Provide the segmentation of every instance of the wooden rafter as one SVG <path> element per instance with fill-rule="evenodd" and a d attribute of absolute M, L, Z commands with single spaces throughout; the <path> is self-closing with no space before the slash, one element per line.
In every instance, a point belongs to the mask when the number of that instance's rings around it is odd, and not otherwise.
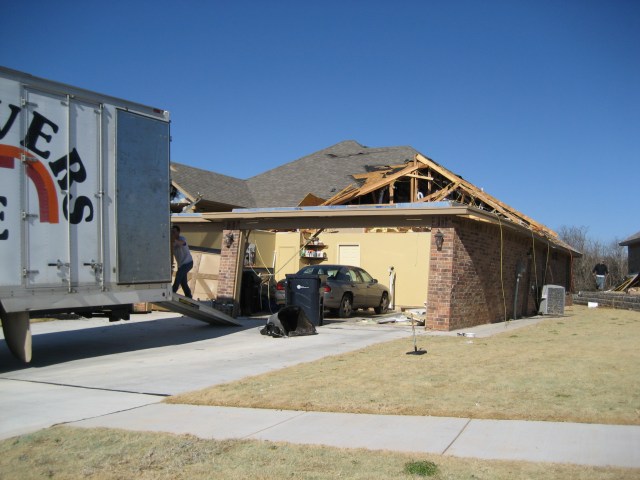
<path fill-rule="evenodd" d="M 419 174 L 408 174 L 405 176 L 412 178 L 418 179 L 421 180 L 430 181 L 434 180 L 434 178 L 430 176 L 427 176 Z"/>
<path fill-rule="evenodd" d="M 335 195 L 321 204 L 322 206 L 329 205 L 337 205 L 342 204 L 357 196 L 358 190 L 356 186 L 350 184 L 344 188 L 339 192 Z"/>
<path fill-rule="evenodd" d="M 453 182 L 444 188 L 422 198 L 420 202 L 435 202 L 444 200 L 447 196 L 457 188 L 459 184 L 457 182 Z"/>
<path fill-rule="evenodd" d="M 459 177 L 421 154 L 417 154 L 416 157 L 420 158 L 423 162 L 442 175 L 449 178 L 454 181 L 459 181 L 461 186 L 466 187 L 468 191 L 473 193 L 476 197 L 481 199 L 485 203 L 502 212 L 508 212 L 510 216 L 524 220 L 525 223 L 536 229 L 547 233 L 557 238 L 557 234 L 543 225 L 537 222 L 511 207 L 479 189 L 470 183 Z M 515 223 L 521 223 L 519 220 Z"/>
<path fill-rule="evenodd" d="M 421 168 L 421 165 L 416 165 L 410 164 L 399 171 L 379 180 L 367 182 L 358 189 L 355 196 L 363 196 L 383 187 L 394 183 L 398 179 L 410 173 L 412 173 L 419 168 Z M 346 200 L 338 200 L 336 195 L 323 204 L 326 205 L 334 205 L 342 203 Z"/>
<path fill-rule="evenodd" d="M 427 182 L 427 193 L 419 202 L 434 202 L 441 201 L 447 198 L 452 198 L 461 203 L 488 211 L 519 225 L 523 225 L 544 235 L 558 239 L 558 235 L 553 231 L 492 196 L 423 155 L 417 154 L 411 162 L 400 165 L 394 165 L 367 173 L 351 175 L 356 181 L 365 181 L 360 187 L 350 185 L 326 201 L 321 205 L 340 205 L 382 189 L 389 188 L 389 201 L 393 204 L 393 186 L 399 179 L 406 178 L 409 182 L 409 198 L 416 199 L 418 191 L 418 184 L 420 180 Z"/>

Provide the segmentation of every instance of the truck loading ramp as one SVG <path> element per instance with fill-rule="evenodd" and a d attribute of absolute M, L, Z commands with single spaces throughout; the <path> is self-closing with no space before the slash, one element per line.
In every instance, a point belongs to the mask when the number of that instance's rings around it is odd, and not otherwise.
<path fill-rule="evenodd" d="M 155 302 L 160 306 L 180 314 L 215 325 L 234 326 L 242 325 L 232 317 L 192 299 L 183 296 L 172 292 L 171 301 Z"/>

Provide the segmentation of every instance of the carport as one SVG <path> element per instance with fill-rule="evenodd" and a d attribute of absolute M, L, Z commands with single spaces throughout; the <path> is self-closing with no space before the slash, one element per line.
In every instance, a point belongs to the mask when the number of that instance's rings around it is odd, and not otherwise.
<path fill-rule="evenodd" d="M 478 208 L 456 202 L 445 201 L 441 202 L 405 203 L 378 205 L 348 205 L 272 208 L 236 209 L 230 212 L 209 212 L 173 215 L 174 219 L 183 222 L 210 222 L 213 229 L 223 233 L 223 237 L 218 285 L 218 301 L 234 303 L 234 317 L 238 311 L 243 260 L 247 232 L 254 230 L 341 229 L 389 227 L 419 227 L 431 232 L 430 238 L 439 237 L 440 242 L 431 241 L 426 250 L 430 264 L 425 296 L 428 300 L 427 311 L 427 327 L 439 330 L 448 330 L 504 320 L 530 313 L 535 309 L 535 296 L 530 295 L 530 285 L 521 286 L 520 295 L 516 298 L 515 279 L 525 264 L 530 279 L 534 275 L 536 285 L 544 280 L 549 269 L 549 259 L 553 257 L 554 282 L 568 285 L 572 251 L 560 242 L 555 242 L 543 232 L 535 231 L 528 225 L 520 225 Z"/>

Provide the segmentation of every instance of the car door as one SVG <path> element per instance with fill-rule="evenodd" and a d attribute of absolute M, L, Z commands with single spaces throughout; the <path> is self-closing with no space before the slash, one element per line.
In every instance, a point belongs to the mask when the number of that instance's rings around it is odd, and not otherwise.
<path fill-rule="evenodd" d="M 377 306 L 379 304 L 380 296 L 380 292 L 377 283 L 369 273 L 359 268 L 358 272 L 362 280 L 362 288 L 366 298 L 366 306 L 369 307 Z"/>
<path fill-rule="evenodd" d="M 359 269 L 350 267 L 346 269 L 346 273 L 349 280 L 348 287 L 351 291 L 353 295 L 353 308 L 361 308 L 366 306 L 367 300 L 367 290 L 365 285 L 360 274 Z"/>

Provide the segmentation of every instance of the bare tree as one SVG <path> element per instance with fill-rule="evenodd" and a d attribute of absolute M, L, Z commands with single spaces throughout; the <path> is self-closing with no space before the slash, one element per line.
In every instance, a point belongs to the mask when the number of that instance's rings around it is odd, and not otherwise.
<path fill-rule="evenodd" d="M 607 258 L 609 262 L 609 267 L 610 277 L 614 286 L 623 282 L 628 274 L 628 266 L 627 251 L 626 247 L 620 246 L 619 244 L 622 240 L 616 237 L 609 245 L 607 251 Z"/>
<path fill-rule="evenodd" d="M 620 240 L 616 239 L 606 245 L 601 242 L 588 237 L 588 227 L 562 226 L 557 230 L 561 239 L 583 255 L 573 260 L 573 283 L 575 291 L 581 291 L 596 290 L 595 282 L 592 272 L 594 266 L 601 260 L 608 266 L 609 275 L 605 289 L 613 288 L 624 280 L 628 272 L 627 256 L 626 249 L 618 245 Z"/>

